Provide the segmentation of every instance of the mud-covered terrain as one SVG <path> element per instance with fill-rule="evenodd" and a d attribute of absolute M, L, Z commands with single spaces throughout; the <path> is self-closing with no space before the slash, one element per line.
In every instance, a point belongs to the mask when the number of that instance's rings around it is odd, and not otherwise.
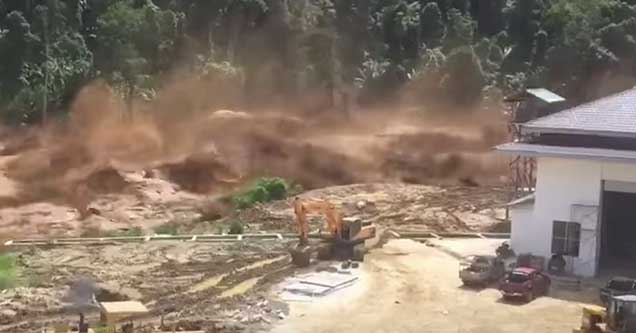
<path fill-rule="evenodd" d="M 88 278 L 95 283 L 97 300 L 140 300 L 150 308 L 152 314 L 141 319 L 145 324 L 157 326 L 163 314 L 167 324 L 185 327 L 222 328 L 226 330 L 244 329 L 253 330 L 285 317 L 285 305 L 266 298 L 262 292 L 281 278 L 292 273 L 287 248 L 295 240 L 237 241 L 230 243 L 204 243 L 184 241 L 154 241 L 138 243 L 114 243 L 105 245 L 17 248 L 19 268 L 19 288 L 0 294 L 3 310 L 0 314 L 0 332 L 12 332 L 16 329 L 27 332 L 35 332 L 46 325 L 65 320 L 76 321 L 76 315 L 64 300 L 76 280 Z M 501 223 L 506 193 L 503 189 L 461 186 L 447 187 L 402 184 L 376 183 L 330 187 L 300 193 L 299 197 L 307 200 L 325 199 L 337 204 L 344 216 L 354 216 L 381 226 L 400 230 L 445 231 L 470 231 L 491 230 Z M 293 213 L 288 201 L 281 200 L 239 211 L 233 211 L 215 221 L 201 221 L 201 212 L 195 212 L 188 218 L 184 217 L 178 228 L 179 234 L 198 234 L 213 233 L 224 229 L 231 221 L 240 220 L 249 233 L 270 232 L 294 232 Z M 86 219 L 83 223 L 94 223 L 96 218 L 124 209 L 100 206 L 100 215 Z M 324 228 L 324 220 L 317 215 L 310 219 L 312 230 Z M 89 319 L 96 320 L 94 311 Z"/>
<path fill-rule="evenodd" d="M 507 193 L 502 187 L 508 169 L 505 159 L 492 154 L 491 147 L 507 137 L 499 115 L 491 113 L 472 114 L 458 119 L 415 111 L 359 111 L 347 119 L 273 111 L 190 110 L 177 118 L 161 104 L 147 106 L 150 111 L 122 120 L 122 105 L 107 86 L 90 85 L 77 95 L 68 120 L 37 129 L 17 129 L 0 132 L 0 241 L 29 238 L 130 236 L 160 233 L 194 234 L 227 233 L 232 225 L 239 224 L 245 233 L 296 232 L 289 200 L 297 195 L 304 199 L 325 199 L 336 203 L 344 217 L 358 217 L 382 227 L 435 232 L 501 230 Z M 140 321 L 148 325 L 157 325 L 162 315 L 169 327 L 210 329 L 214 326 L 252 331 L 285 317 L 285 305 L 264 298 L 261 293 L 273 282 L 290 273 L 287 239 L 274 241 L 238 241 L 226 244 L 177 241 L 158 241 L 58 247 L 22 247 L 0 248 L 17 256 L 17 287 L 0 293 L 0 332 L 35 332 L 53 322 L 75 320 L 77 316 L 66 296 L 77 281 L 91 281 L 100 300 L 140 299 L 152 312 Z M 282 177 L 289 185 L 288 198 L 237 210 L 233 197 L 261 177 Z M 323 219 L 311 216 L 311 231 L 324 227 Z M 87 319 L 94 321 L 97 314 L 93 311 Z"/>
<path fill-rule="evenodd" d="M 499 231 L 505 218 L 505 205 L 508 195 L 506 189 L 497 187 L 441 186 L 402 184 L 398 183 L 373 183 L 336 186 L 308 191 L 298 195 L 303 200 L 327 200 L 336 204 L 344 217 L 356 217 L 381 226 L 404 230 L 442 232 Z M 241 211 L 237 211 L 218 221 L 193 224 L 192 229 L 184 228 L 190 233 L 207 233 L 220 223 L 239 220 L 254 232 L 263 231 L 278 231 L 293 232 L 295 227 L 293 220 L 293 209 L 288 201 L 277 201 Z M 321 216 L 311 217 L 312 228 L 318 229 L 324 227 L 324 221 Z"/>
<path fill-rule="evenodd" d="M 238 243 L 228 244 L 165 242 L 150 242 L 99 246 L 76 246 L 68 248 L 33 248 L 20 251 L 19 255 L 21 287 L 0 293 L 0 332 L 41 332 L 42 328 L 57 322 L 77 320 L 77 314 L 67 297 L 76 283 L 82 280 L 93 281 L 97 301 L 139 300 L 147 305 L 152 314 L 138 319 L 147 325 L 157 326 L 163 314 L 166 327 L 193 327 L 203 329 L 215 327 L 231 330 L 264 325 L 284 315 L 285 307 L 260 296 L 259 290 L 280 276 L 290 273 L 289 260 L 283 242 Z M 89 310 L 89 320 L 96 321 L 98 314 L 95 310 Z"/>

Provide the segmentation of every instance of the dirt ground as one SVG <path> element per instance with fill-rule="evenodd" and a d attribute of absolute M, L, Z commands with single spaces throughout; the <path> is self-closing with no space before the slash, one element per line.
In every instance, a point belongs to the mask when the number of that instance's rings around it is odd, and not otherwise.
<path fill-rule="evenodd" d="M 371 183 L 334 186 L 308 191 L 297 196 L 304 200 L 328 200 L 337 205 L 344 217 L 355 217 L 382 226 L 411 231 L 432 231 L 436 232 L 451 231 L 497 231 L 505 217 L 504 205 L 507 200 L 507 191 L 500 187 L 443 186 L 404 184 L 398 183 Z M 234 213 L 218 221 L 193 225 L 187 232 L 194 233 L 201 233 L 213 230 L 215 226 L 226 221 L 240 220 L 249 227 L 251 232 L 277 230 L 275 231 L 295 232 L 295 225 L 293 221 L 293 209 L 288 201 L 277 201 Z M 324 218 L 320 216 L 310 216 L 309 222 L 312 230 L 324 228 Z"/>
<path fill-rule="evenodd" d="M 354 285 L 309 303 L 291 303 L 290 316 L 276 325 L 270 332 L 276 333 L 307 332 L 365 332 L 369 333 L 402 332 L 568 332 L 580 323 L 581 304 L 567 299 L 579 297 L 578 293 L 563 291 L 553 291 L 558 297 L 541 297 L 528 304 L 502 302 L 499 291 L 491 288 L 476 290 L 463 287 L 458 277 L 458 263 L 456 259 L 438 249 L 408 240 L 394 240 L 368 254 L 361 268 L 359 281 Z"/>
<path fill-rule="evenodd" d="M 78 301 L 69 298 L 77 281 L 89 281 L 98 301 L 140 300 L 149 308 L 152 313 L 138 320 L 148 325 L 158 325 L 160 317 L 163 313 L 167 325 L 187 324 L 198 329 L 210 329 L 216 324 L 220 328 L 225 327 L 230 331 L 248 326 L 257 327 L 278 318 L 278 312 L 285 310 L 285 305 L 269 301 L 257 292 L 261 289 L 266 288 L 281 275 L 291 274 L 291 270 L 285 244 L 280 242 L 240 243 L 221 244 L 153 241 L 146 243 L 117 244 L 101 246 L 81 246 L 50 248 L 30 248 L 18 252 L 20 287 L 0 292 L 0 332 L 41 332 L 42 328 L 57 322 L 76 322 L 77 316 L 76 311 L 72 310 Z M 88 320 L 94 324 L 98 319 L 97 311 L 88 309 Z"/>
<path fill-rule="evenodd" d="M 291 207 L 288 201 L 277 201 L 242 210 L 235 210 L 231 198 L 259 177 L 281 177 L 294 185 L 293 192 L 304 199 L 328 199 L 339 205 L 345 217 L 358 217 L 381 226 L 423 231 L 499 231 L 504 216 L 503 205 L 508 199 L 504 187 L 508 161 L 492 153 L 491 146 L 506 139 L 505 119 L 497 112 L 467 114 L 455 119 L 444 113 L 426 113 L 416 110 L 359 110 L 348 119 L 304 114 L 291 110 L 254 110 L 250 113 L 226 110 L 185 110 L 161 112 L 170 101 L 170 96 L 148 106 L 148 110 L 122 122 L 122 104 L 108 86 L 93 83 L 82 90 L 72 104 L 68 120 L 36 129 L 11 131 L 10 135 L 0 136 L 0 242 L 10 239 L 152 234 L 167 224 L 179 234 L 223 233 L 236 221 L 243 225 L 246 233 L 295 232 Z M 105 299 L 139 299 L 153 312 L 141 321 L 153 325 L 163 313 L 170 324 L 191 327 L 211 327 L 215 323 L 250 332 L 268 326 L 285 317 L 286 305 L 266 297 L 267 288 L 291 271 L 285 242 L 218 244 L 155 241 L 146 243 L 18 249 L 19 287 L 0 293 L 0 332 L 34 332 L 52 322 L 74 318 L 63 300 L 77 279 L 89 279 Z M 324 228 L 323 218 L 311 217 L 311 231 Z M 96 320 L 96 313 L 91 313 L 88 320 Z"/>
<path fill-rule="evenodd" d="M 143 321 L 156 325 L 162 313 L 166 315 L 166 323 L 196 325 L 186 327 L 209 327 L 218 322 L 229 331 L 236 329 L 251 331 L 267 328 L 285 315 L 287 305 L 270 298 L 266 292 L 269 287 L 294 271 L 290 266 L 285 242 L 267 242 L 220 244 L 152 241 L 146 243 L 112 244 L 93 246 L 22 248 L 17 251 L 20 276 L 19 287 L 0 294 L 0 332 L 35 332 L 48 324 L 62 320 L 76 320 L 76 315 L 66 310 L 68 306 L 63 300 L 74 281 L 87 277 L 96 283 L 97 290 L 109 300 L 137 299 L 147 305 L 153 313 Z M 294 233 L 293 214 L 288 201 L 273 202 L 242 211 L 234 211 L 214 221 L 201 221 L 201 204 L 211 200 L 207 196 L 181 191 L 166 180 L 143 177 L 140 173 L 122 173 L 126 188 L 123 193 L 99 196 L 91 204 L 99 213 L 81 221 L 75 218 L 77 211 L 67 208 L 55 210 L 52 203 L 38 203 L 16 208 L 5 208 L 2 214 L 39 218 L 35 224 L 21 224 L 4 220 L 7 228 L 17 227 L 24 231 L 33 226 L 48 227 L 34 232 L 38 235 L 51 235 L 57 224 L 60 231 L 76 230 L 68 226 L 75 222 L 77 230 L 88 231 L 90 227 L 109 228 L 143 226 L 145 232 L 152 233 L 152 227 L 171 221 L 179 221 L 180 233 L 214 233 L 225 230 L 228 223 L 235 220 L 242 221 L 249 233 L 280 231 Z M 450 231 L 489 230 L 500 223 L 503 216 L 502 204 L 506 198 L 504 189 L 488 187 L 418 185 L 393 183 L 338 185 L 299 194 L 303 199 L 328 199 L 339 205 L 345 216 L 356 216 L 381 226 L 411 230 Z M 310 220 L 312 230 L 323 228 L 325 221 L 317 215 Z M 98 320 L 94 312 L 88 319 Z"/>

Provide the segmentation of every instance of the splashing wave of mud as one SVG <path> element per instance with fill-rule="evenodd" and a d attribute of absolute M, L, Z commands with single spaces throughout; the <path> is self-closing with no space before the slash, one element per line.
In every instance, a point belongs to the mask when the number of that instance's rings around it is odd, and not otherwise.
<path fill-rule="evenodd" d="M 261 176 L 280 176 L 293 180 L 308 189 L 332 185 L 376 181 L 400 181 L 412 183 L 425 183 L 442 179 L 496 178 L 504 174 L 503 164 L 494 162 L 488 152 L 492 144 L 503 140 L 504 134 L 490 126 L 482 126 L 485 122 L 460 123 L 456 121 L 428 122 L 412 115 L 403 119 L 399 113 L 362 114 L 347 122 L 311 117 L 300 118 L 287 113 L 249 113 L 221 110 L 215 112 L 186 110 L 180 118 L 165 110 L 166 98 L 160 99 L 163 104 L 151 104 L 148 109 L 155 107 L 162 112 L 144 112 L 128 116 L 123 105 L 108 86 L 98 82 L 87 86 L 78 95 L 71 108 L 70 122 L 62 125 L 49 126 L 36 141 L 31 137 L 21 150 L 15 148 L 16 158 L 6 166 L 6 176 L 21 183 L 21 199 L 13 203 L 45 200 L 50 196 L 72 201 L 89 193 L 119 192 L 126 188 L 126 182 L 118 172 L 157 169 L 159 173 L 185 190 L 202 193 L 224 190 L 246 180 Z M 377 135 L 388 126 L 410 125 L 409 132 L 399 130 L 387 135 Z M 463 132 L 475 132 L 471 137 Z"/>

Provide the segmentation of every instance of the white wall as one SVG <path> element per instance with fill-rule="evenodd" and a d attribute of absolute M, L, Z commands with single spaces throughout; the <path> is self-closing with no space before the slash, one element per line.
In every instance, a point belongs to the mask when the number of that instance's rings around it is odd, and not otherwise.
<path fill-rule="evenodd" d="M 592 276 L 596 274 L 599 250 L 600 210 L 602 181 L 606 181 L 606 188 L 611 190 L 620 189 L 630 191 L 636 188 L 636 164 L 632 164 L 587 160 L 540 157 L 538 161 L 536 196 L 534 206 L 529 217 L 523 206 L 511 209 L 512 225 L 511 245 L 517 253 L 531 253 L 549 258 L 551 254 L 552 222 L 556 220 L 578 222 L 582 224 L 581 245 L 578 258 L 568 258 L 568 266 L 574 273 L 586 276 Z"/>
<path fill-rule="evenodd" d="M 526 203 L 510 207 L 511 229 L 511 235 L 510 246 L 518 253 L 523 253 L 534 252 L 535 249 L 532 243 L 526 240 L 532 239 L 528 236 L 533 234 L 533 220 L 532 216 L 534 207 L 532 203 Z"/>
<path fill-rule="evenodd" d="M 607 191 L 619 192 L 630 193 L 636 193 L 636 183 L 620 181 L 610 180 L 605 180 L 604 185 L 604 190 Z"/>
<path fill-rule="evenodd" d="M 604 180 L 621 182 L 636 183 L 636 164 L 617 163 L 611 162 L 598 162 L 601 163 L 601 178 Z"/>
<path fill-rule="evenodd" d="M 516 242 L 518 248 L 512 247 L 518 253 L 525 253 L 529 252 L 535 255 L 544 256 L 547 262 L 551 255 L 552 227 L 554 220 L 567 221 L 572 221 L 572 205 L 598 206 L 600 201 L 601 185 L 601 163 L 594 161 L 562 159 L 554 158 L 539 158 L 538 163 L 536 193 L 534 208 L 532 215 L 530 226 L 523 228 L 524 236 L 511 236 L 520 240 Z M 590 244 L 582 244 L 586 257 L 582 257 L 570 259 L 568 265 L 576 274 L 591 276 L 595 274 L 596 264 L 595 266 L 596 256 L 588 257 L 598 251 L 589 251 L 590 246 L 596 248 L 597 240 L 586 238 Z"/>

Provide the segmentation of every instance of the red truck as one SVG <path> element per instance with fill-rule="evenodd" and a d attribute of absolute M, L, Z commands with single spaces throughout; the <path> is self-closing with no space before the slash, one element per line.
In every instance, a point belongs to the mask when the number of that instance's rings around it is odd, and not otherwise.
<path fill-rule="evenodd" d="M 504 298 L 521 297 L 529 302 L 539 295 L 546 295 L 548 294 L 551 282 L 549 277 L 538 270 L 534 268 L 524 267 L 518 267 L 506 275 L 506 276 L 502 281 L 499 288 Z"/>

